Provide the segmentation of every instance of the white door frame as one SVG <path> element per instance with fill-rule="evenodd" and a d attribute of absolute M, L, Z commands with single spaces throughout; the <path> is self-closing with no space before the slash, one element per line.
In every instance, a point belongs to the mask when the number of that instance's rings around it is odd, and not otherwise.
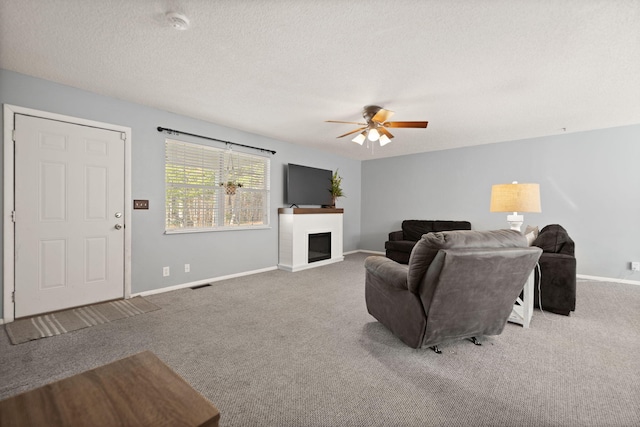
<path fill-rule="evenodd" d="M 131 202 L 131 128 L 112 124 L 83 119 L 64 115 L 6 104 L 3 107 L 4 132 L 4 171 L 3 234 L 3 318 L 5 324 L 14 320 L 15 306 L 12 296 L 15 289 L 15 271 L 14 267 L 15 233 L 12 215 L 14 208 L 14 147 L 13 140 L 14 118 L 15 114 L 20 114 L 65 122 L 73 124 L 100 128 L 125 133 L 124 150 L 125 162 L 124 169 L 125 173 L 124 204 L 125 221 L 124 234 L 124 298 L 131 298 L 131 292 Z"/>

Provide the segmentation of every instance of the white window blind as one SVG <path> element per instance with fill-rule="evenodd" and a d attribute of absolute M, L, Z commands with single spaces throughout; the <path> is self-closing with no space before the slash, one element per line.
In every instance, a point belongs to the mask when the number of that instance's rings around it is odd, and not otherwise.
<path fill-rule="evenodd" d="M 167 139 L 165 143 L 166 232 L 207 231 L 246 228 L 260 228 L 269 226 L 270 175 L 270 158 L 180 141 Z M 237 185 L 235 192 L 230 188 Z"/>

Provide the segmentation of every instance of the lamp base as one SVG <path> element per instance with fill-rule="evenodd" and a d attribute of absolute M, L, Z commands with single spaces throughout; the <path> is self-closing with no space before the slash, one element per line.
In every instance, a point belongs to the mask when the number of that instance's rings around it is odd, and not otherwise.
<path fill-rule="evenodd" d="M 511 225 L 510 229 L 515 230 L 521 232 L 521 227 L 524 221 L 524 219 L 523 215 L 518 215 L 515 211 L 513 215 L 508 215 L 507 218 L 507 222 Z"/>

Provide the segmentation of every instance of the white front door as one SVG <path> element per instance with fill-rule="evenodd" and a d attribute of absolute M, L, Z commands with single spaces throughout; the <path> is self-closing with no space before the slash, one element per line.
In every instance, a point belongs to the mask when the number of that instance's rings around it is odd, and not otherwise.
<path fill-rule="evenodd" d="M 15 114 L 15 251 L 15 318 L 124 297 L 124 143 L 120 132 L 24 115 Z"/>

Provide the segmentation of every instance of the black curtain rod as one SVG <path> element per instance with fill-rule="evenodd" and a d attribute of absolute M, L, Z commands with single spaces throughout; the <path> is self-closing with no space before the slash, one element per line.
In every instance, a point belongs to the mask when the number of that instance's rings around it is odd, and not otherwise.
<path fill-rule="evenodd" d="M 209 137 L 171 129 L 161 127 L 157 127 L 157 131 L 177 135 L 181 135 L 179 134 L 195 137 L 223 143 L 252 149 L 261 151 L 262 152 L 268 152 L 275 155 L 277 151 L 241 144 Z"/>

